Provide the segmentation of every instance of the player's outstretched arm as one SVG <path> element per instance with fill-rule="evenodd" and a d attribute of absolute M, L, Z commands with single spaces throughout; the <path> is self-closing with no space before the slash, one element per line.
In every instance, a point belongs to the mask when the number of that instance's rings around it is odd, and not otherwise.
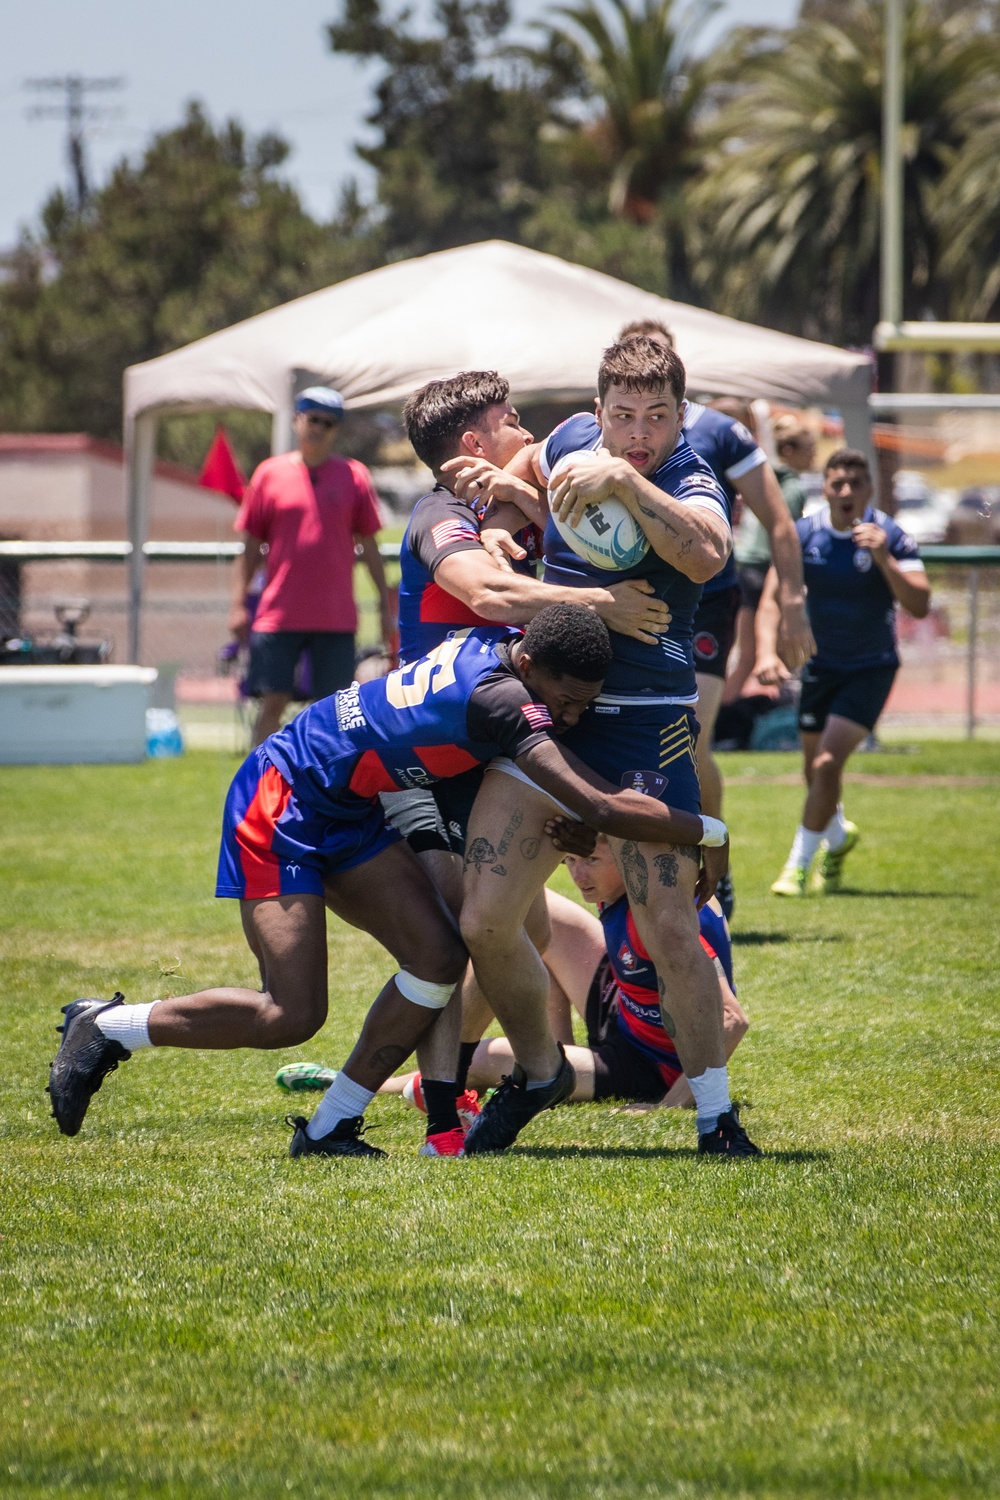
<path fill-rule="evenodd" d="M 788 680 L 790 674 L 778 653 L 778 634 L 780 614 L 778 599 L 778 579 L 776 569 L 772 566 L 767 573 L 761 599 L 754 621 L 756 657 L 753 674 L 762 684 L 778 686 Z"/>

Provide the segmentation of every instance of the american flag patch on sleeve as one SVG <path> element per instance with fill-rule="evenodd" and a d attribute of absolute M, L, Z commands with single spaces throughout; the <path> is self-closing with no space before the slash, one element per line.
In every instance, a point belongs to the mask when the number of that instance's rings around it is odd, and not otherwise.
<path fill-rule="evenodd" d="M 479 535 L 475 527 L 457 518 L 449 518 L 436 523 L 431 529 L 431 536 L 436 549 L 439 550 L 458 541 L 470 540 L 479 541 Z"/>
<path fill-rule="evenodd" d="M 532 702 L 522 706 L 522 712 L 533 729 L 540 730 L 552 727 L 552 719 L 545 705 Z"/>

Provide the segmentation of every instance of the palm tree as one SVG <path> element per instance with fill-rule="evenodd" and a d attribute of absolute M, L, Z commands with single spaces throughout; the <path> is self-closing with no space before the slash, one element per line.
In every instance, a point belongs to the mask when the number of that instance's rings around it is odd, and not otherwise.
<path fill-rule="evenodd" d="M 787 33 L 763 33 L 730 74 L 734 95 L 713 126 L 708 169 L 693 197 L 701 225 L 697 272 L 702 285 L 728 312 L 838 341 L 867 342 L 878 316 L 883 10 L 880 0 L 842 0 L 833 23 L 828 5 Z M 907 317 L 948 313 L 948 288 L 942 277 L 937 188 L 969 133 L 969 100 L 994 96 L 1000 87 L 997 41 L 980 23 L 980 9 L 958 9 L 946 0 L 909 0 L 906 11 L 904 88 L 905 226 L 905 310 Z"/>
<path fill-rule="evenodd" d="M 968 137 L 941 182 L 936 197 L 936 213 L 943 241 L 942 272 L 952 279 L 954 316 L 974 320 L 996 317 L 1000 308 L 1000 109 L 1000 92 L 970 103 Z"/>
<path fill-rule="evenodd" d="M 680 207 L 683 191 L 696 166 L 696 118 L 709 77 L 708 63 L 692 53 L 698 34 L 718 7 L 721 0 L 695 0 L 677 14 L 674 0 L 593 0 L 554 7 L 566 25 L 546 25 L 549 36 L 575 51 L 603 113 L 586 128 L 607 162 L 610 211 L 643 225 L 662 212 L 669 242 L 670 283 L 674 296 L 689 292 L 683 213 Z"/>

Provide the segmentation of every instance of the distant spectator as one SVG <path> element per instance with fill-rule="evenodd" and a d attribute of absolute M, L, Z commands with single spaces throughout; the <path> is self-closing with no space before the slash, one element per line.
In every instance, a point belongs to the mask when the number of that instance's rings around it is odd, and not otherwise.
<path fill-rule="evenodd" d="M 297 397 L 294 423 L 297 451 L 270 458 L 257 468 L 245 493 L 235 526 L 246 548 L 236 564 L 229 626 L 234 637 L 250 646 L 249 693 L 262 699 L 254 736 L 255 746 L 279 728 L 284 711 L 295 695 L 295 668 L 304 651 L 308 659 L 311 699 L 324 697 L 350 684 L 354 675 L 357 610 L 352 587 L 356 543 L 379 594 L 382 640 L 389 645 L 394 625 L 383 565 L 375 538 L 382 524 L 371 476 L 363 464 L 332 453 L 336 429 L 345 411 L 342 397 L 333 389 L 312 386 Z M 265 584 L 255 616 L 251 617 L 246 598 L 265 545 Z"/>

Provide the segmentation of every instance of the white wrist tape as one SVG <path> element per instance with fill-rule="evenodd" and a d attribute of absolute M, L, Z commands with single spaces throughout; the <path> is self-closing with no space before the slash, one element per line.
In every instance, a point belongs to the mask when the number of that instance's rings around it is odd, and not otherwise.
<path fill-rule="evenodd" d="M 709 847 L 721 847 L 729 840 L 729 834 L 726 825 L 720 820 L 716 818 L 702 815 L 703 835 L 699 844 Z"/>
<path fill-rule="evenodd" d="M 455 983 L 436 983 L 418 978 L 407 971 L 403 970 L 396 973 L 394 980 L 397 988 L 404 997 L 413 1003 L 430 1009 L 439 1010 L 446 1006 L 455 988 Z"/>

